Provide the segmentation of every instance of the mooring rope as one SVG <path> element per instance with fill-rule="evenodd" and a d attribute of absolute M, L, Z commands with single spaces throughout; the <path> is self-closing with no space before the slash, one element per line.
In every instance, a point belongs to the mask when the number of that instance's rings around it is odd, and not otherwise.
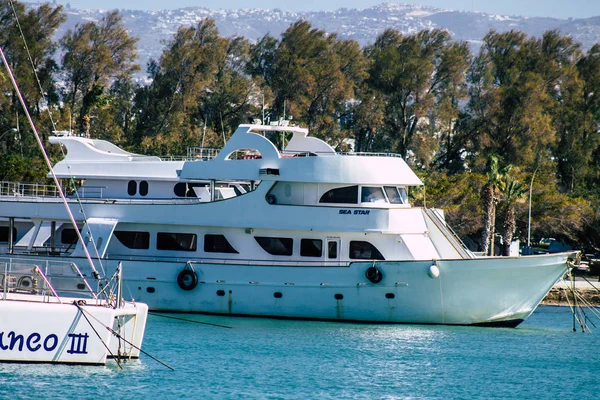
<path fill-rule="evenodd" d="M 154 312 L 149 312 L 148 314 L 165 318 L 183 321 L 186 322 L 194 323 L 212 326 L 225 328 L 232 329 L 232 327 L 230 326 L 211 323 L 181 318 L 180 317 L 176 317 L 164 315 L 160 313 Z"/>
<path fill-rule="evenodd" d="M 119 339 L 123 341 L 139 351 L 149 357 L 163 365 L 168 368 L 172 370 L 176 370 L 175 369 L 164 362 L 153 356 L 139 347 L 132 343 L 126 339 L 112 328 L 103 324 L 100 320 L 93 315 L 89 313 L 90 317 L 91 317 L 101 324 L 111 333 Z M 113 356 L 111 352 L 111 355 L 114 359 L 114 354 Z"/>
<path fill-rule="evenodd" d="M 83 307 L 82 309 L 78 301 L 74 301 L 73 304 L 77 307 L 84 317 L 92 329 L 96 334 L 98 338 L 104 346 L 109 354 L 110 354 L 113 359 L 114 357 L 109 347 L 107 345 L 102 339 L 100 335 L 87 317 L 85 313 Z M 121 364 L 117 358 L 116 360 L 115 360 L 120 369 L 124 369 L 123 368 Z M 97 318 L 90 314 L 96 320 L 101 323 Z"/>

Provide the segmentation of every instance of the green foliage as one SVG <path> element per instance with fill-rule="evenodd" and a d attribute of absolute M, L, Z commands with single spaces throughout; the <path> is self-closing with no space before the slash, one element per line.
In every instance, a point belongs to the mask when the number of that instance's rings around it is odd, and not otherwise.
<path fill-rule="evenodd" d="M 524 201 L 532 184 L 532 236 L 553 237 L 600 249 L 600 44 L 584 52 L 573 38 L 552 30 L 535 39 L 517 31 L 487 33 L 479 53 L 472 55 L 466 43 L 453 41 L 448 31 L 436 29 L 407 34 L 387 28 L 372 45 L 362 48 L 356 42 L 312 27 L 308 21 L 296 21 L 278 38 L 267 35 L 254 44 L 241 37 L 222 38 L 213 19 L 204 19 L 191 26 L 182 26 L 166 44 L 160 58 L 147 66 L 150 85 L 136 85 L 133 80 L 137 39 L 130 37 L 117 10 L 107 13 L 101 21 L 78 24 L 56 43 L 52 39 L 58 27 L 66 20 L 62 8 L 45 4 L 28 10 L 20 2 L 0 4 L 0 43 L 19 82 L 23 96 L 45 142 L 51 129 L 70 129 L 72 125 L 92 137 L 109 140 L 129 150 L 162 155 L 184 154 L 189 145 L 221 146 L 239 124 L 265 115 L 267 121 L 293 116 L 292 122 L 306 126 L 337 149 L 347 149 L 352 142 L 356 151 L 399 152 L 424 179 L 428 190 L 411 191 L 415 203 L 444 209 L 448 221 L 462 237 L 470 237 L 485 250 L 493 231 L 524 239 L 528 223 L 528 207 Z M 46 170 L 9 78 L 2 70 L 0 78 L 0 176 L 4 180 L 45 180 Z M 63 158 L 59 148 L 49 146 L 53 161 Z M 31 60 L 13 14 L 17 13 Z M 67 87 L 60 92 L 55 82 L 62 78 Z M 58 46 L 63 51 L 59 66 L 55 60 Z M 512 165 L 510 172 L 501 166 Z"/>
<path fill-rule="evenodd" d="M 152 62 L 148 70 L 153 80 L 149 86 L 140 88 L 136 91 L 134 107 L 138 114 L 133 142 L 137 146 L 141 145 L 146 151 L 152 148 L 151 143 L 157 143 L 157 148 L 184 153 L 187 146 L 198 145 L 205 128 L 211 133 L 217 133 L 227 136 L 250 115 L 256 115 L 258 94 L 257 86 L 246 72 L 248 62 L 250 58 L 250 46 L 247 40 L 237 37 L 227 39 L 220 37 L 215 22 L 209 19 L 203 19 L 196 26 L 181 27 L 166 47 L 159 62 Z"/>
<path fill-rule="evenodd" d="M 67 79 L 67 92 L 65 96 L 69 101 L 71 110 L 75 110 L 79 106 L 78 124 L 80 132 L 90 135 L 90 113 L 94 108 L 102 103 L 103 95 L 113 79 L 130 79 L 132 74 L 140 68 L 134 61 L 136 57 L 136 43 L 138 39 L 130 37 L 118 11 L 111 11 L 98 23 L 93 22 L 85 23 L 67 31 L 60 42 L 64 54 L 62 60 Z"/>
<path fill-rule="evenodd" d="M 346 111 L 346 102 L 354 96 L 356 90 L 365 76 L 366 61 L 362 51 L 355 41 L 338 39 L 335 34 L 328 34 L 324 31 L 313 28 L 307 21 L 298 21 L 290 26 L 283 34 L 279 42 L 266 35 L 252 50 L 252 56 L 249 70 L 255 77 L 259 77 L 269 86 L 273 97 L 270 112 L 271 119 L 276 119 L 291 116 L 299 123 L 308 127 L 336 147 L 345 136 L 341 133 L 339 119 Z"/>
<path fill-rule="evenodd" d="M 442 141 L 448 149 L 451 143 L 453 125 L 458 113 L 458 102 L 466 96 L 464 72 L 469 63 L 470 53 L 466 44 L 453 42 L 448 32 L 438 29 L 429 31 L 425 30 L 406 37 L 394 29 L 388 29 L 379 36 L 374 44 L 366 49 L 367 56 L 371 61 L 367 83 L 384 96 L 386 106 L 383 127 L 392 149 L 406 158 L 411 151 L 414 155 L 412 162 L 426 168 L 433 159 Z M 440 130 L 437 146 L 433 147 L 430 139 L 437 135 Z"/>

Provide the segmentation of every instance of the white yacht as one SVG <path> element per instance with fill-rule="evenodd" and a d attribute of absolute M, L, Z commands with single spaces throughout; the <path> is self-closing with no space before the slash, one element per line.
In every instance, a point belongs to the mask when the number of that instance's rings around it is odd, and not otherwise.
<path fill-rule="evenodd" d="M 129 153 L 106 141 L 69 135 L 53 136 L 50 141 L 66 149 L 66 157 L 53 167 L 57 177 L 77 183 L 68 201 L 84 239 L 81 244 L 61 200 L 42 186 L 4 182 L 0 183 L 0 251 L 33 259 L 44 256 L 83 264 L 85 249 L 112 271 L 122 262 L 127 295 L 148 304 L 151 310 L 367 322 L 516 326 L 530 315 L 551 288 L 569 269 L 568 259 L 572 253 L 516 257 L 475 257 L 452 231 L 438 210 L 410 206 L 408 190 L 423 183 L 400 157 L 386 154 L 340 154 L 322 140 L 309 136 L 306 128 L 252 124 L 240 125 L 226 145 L 210 160 L 202 150 L 193 160 L 175 161 Z"/>

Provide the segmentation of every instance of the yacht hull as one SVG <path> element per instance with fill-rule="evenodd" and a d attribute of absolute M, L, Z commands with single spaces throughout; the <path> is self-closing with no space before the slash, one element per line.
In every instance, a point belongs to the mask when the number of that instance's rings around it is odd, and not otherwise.
<path fill-rule="evenodd" d="M 538 256 L 485 258 L 447 260 L 353 262 L 347 266 L 256 265 L 227 262 L 177 262 L 106 260 L 104 266 L 109 268 L 121 261 L 126 272 L 124 280 L 134 298 L 147 304 L 151 310 L 173 312 L 192 312 L 231 315 L 369 322 L 501 326 L 516 326 L 530 315 L 552 287 L 569 269 L 567 260 L 573 252 Z M 178 285 L 178 275 L 185 270 L 191 270 L 197 278 L 197 286 L 183 288 Z M 366 276 L 366 271 L 373 266 L 381 273 L 381 281 L 373 284 Z"/>

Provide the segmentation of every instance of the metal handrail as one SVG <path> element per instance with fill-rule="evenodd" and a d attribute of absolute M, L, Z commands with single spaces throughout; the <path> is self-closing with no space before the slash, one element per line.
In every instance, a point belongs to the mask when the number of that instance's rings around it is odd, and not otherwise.
<path fill-rule="evenodd" d="M 426 214 L 430 219 L 436 226 L 444 236 L 448 238 L 450 243 L 455 249 L 460 254 L 464 257 L 469 258 L 473 258 L 473 254 L 464 243 L 452 228 L 448 224 L 444 223 L 438 212 L 433 209 L 423 208 Z"/>
<path fill-rule="evenodd" d="M 59 190 L 55 185 L 51 185 L 40 183 L 32 183 L 5 181 L 0 181 L 0 196 L 19 198 L 17 197 L 43 197 L 56 198 L 61 196 Z M 81 186 L 76 188 L 80 198 L 96 198 L 103 199 L 104 195 L 103 192 L 106 186 Z M 73 193 L 67 195 L 70 197 L 76 196 L 74 190 Z"/>

